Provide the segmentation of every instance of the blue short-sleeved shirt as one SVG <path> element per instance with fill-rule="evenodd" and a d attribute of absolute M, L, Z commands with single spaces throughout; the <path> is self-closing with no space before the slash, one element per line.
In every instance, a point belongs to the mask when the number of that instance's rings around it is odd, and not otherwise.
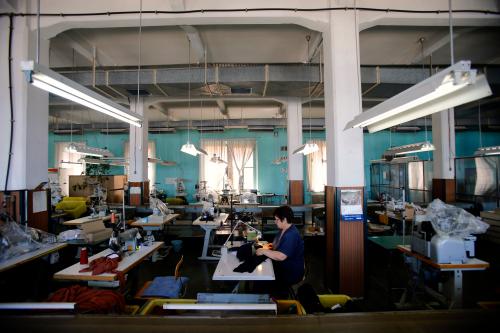
<path fill-rule="evenodd" d="M 277 280 L 282 280 L 289 285 L 297 283 L 302 280 L 304 273 L 304 243 L 297 228 L 292 224 L 284 233 L 281 237 L 281 241 L 279 238 L 281 233 L 278 233 L 273 243 L 274 247 L 273 249 L 283 253 L 288 257 L 283 261 L 278 261 L 274 262 L 275 272 Z"/>

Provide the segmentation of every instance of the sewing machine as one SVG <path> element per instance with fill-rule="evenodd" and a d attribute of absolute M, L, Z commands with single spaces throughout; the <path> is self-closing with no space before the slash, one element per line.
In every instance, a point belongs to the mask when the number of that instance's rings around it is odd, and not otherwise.
<path fill-rule="evenodd" d="M 460 263 L 464 263 L 470 258 L 475 257 L 475 243 L 476 237 L 472 236 L 462 237 L 463 238 L 442 236 L 438 235 L 434 230 L 431 223 L 428 221 L 423 221 L 416 224 L 416 225 L 411 242 L 411 251 L 421 254 L 430 259 L 434 262 L 439 264 Z"/>
<path fill-rule="evenodd" d="M 465 263 L 469 258 L 473 258 L 475 255 L 475 246 L 476 236 L 469 236 L 461 238 L 445 237 L 434 235 L 431 241 L 430 252 L 430 258 L 435 262 L 440 264 L 449 263 Z"/>
<path fill-rule="evenodd" d="M 123 251 L 135 252 L 138 248 L 137 246 L 139 240 L 141 236 L 137 228 L 131 228 L 133 229 L 128 229 L 122 232 L 118 232 L 117 230 L 113 230 L 113 234 L 109 241 L 109 248 L 116 252 Z"/>

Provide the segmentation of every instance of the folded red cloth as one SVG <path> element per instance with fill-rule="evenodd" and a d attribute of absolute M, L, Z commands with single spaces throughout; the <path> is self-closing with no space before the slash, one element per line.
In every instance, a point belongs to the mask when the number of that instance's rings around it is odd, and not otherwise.
<path fill-rule="evenodd" d="M 109 290 L 94 289 L 83 286 L 75 285 L 70 287 L 60 289 L 50 296 L 48 300 L 50 302 L 72 302 L 76 303 L 77 311 L 81 313 L 123 313 L 125 309 L 125 300 L 123 295 L 115 291 Z"/>
<path fill-rule="evenodd" d="M 103 257 L 95 259 L 90 262 L 88 267 L 81 270 L 78 272 L 92 272 L 92 275 L 97 275 L 105 273 L 117 273 L 116 269 L 121 259 L 120 257 L 115 258 Z"/>

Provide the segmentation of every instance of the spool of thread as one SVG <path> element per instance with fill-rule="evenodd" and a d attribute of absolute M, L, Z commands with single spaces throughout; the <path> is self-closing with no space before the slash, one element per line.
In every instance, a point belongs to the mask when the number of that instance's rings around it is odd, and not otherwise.
<path fill-rule="evenodd" d="M 83 265 L 87 265 L 88 263 L 88 251 L 86 247 L 82 247 L 80 251 L 80 264 Z"/>
<path fill-rule="evenodd" d="M 114 224 L 115 224 L 116 220 L 116 217 L 114 211 L 111 215 L 111 223 Z"/>

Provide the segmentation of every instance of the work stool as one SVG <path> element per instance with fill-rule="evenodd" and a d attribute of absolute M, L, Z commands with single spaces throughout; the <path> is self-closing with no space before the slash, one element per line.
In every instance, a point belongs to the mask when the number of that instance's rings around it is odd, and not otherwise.
<path fill-rule="evenodd" d="M 180 273 L 180 269 L 183 263 L 183 255 L 177 263 L 175 269 L 174 276 L 160 276 L 156 277 L 151 281 L 146 282 L 140 290 L 136 293 L 135 298 L 138 299 L 171 298 L 180 298 L 184 297 L 187 289 L 187 284 L 189 280 L 187 277 L 182 277 Z"/>
<path fill-rule="evenodd" d="M 307 274 L 308 274 L 308 268 L 306 264 L 304 262 L 304 274 L 302 280 L 297 283 L 293 285 L 289 286 L 288 291 L 289 300 L 290 299 L 296 300 L 297 298 L 297 292 L 300 287 L 301 286 L 305 283 Z"/>

